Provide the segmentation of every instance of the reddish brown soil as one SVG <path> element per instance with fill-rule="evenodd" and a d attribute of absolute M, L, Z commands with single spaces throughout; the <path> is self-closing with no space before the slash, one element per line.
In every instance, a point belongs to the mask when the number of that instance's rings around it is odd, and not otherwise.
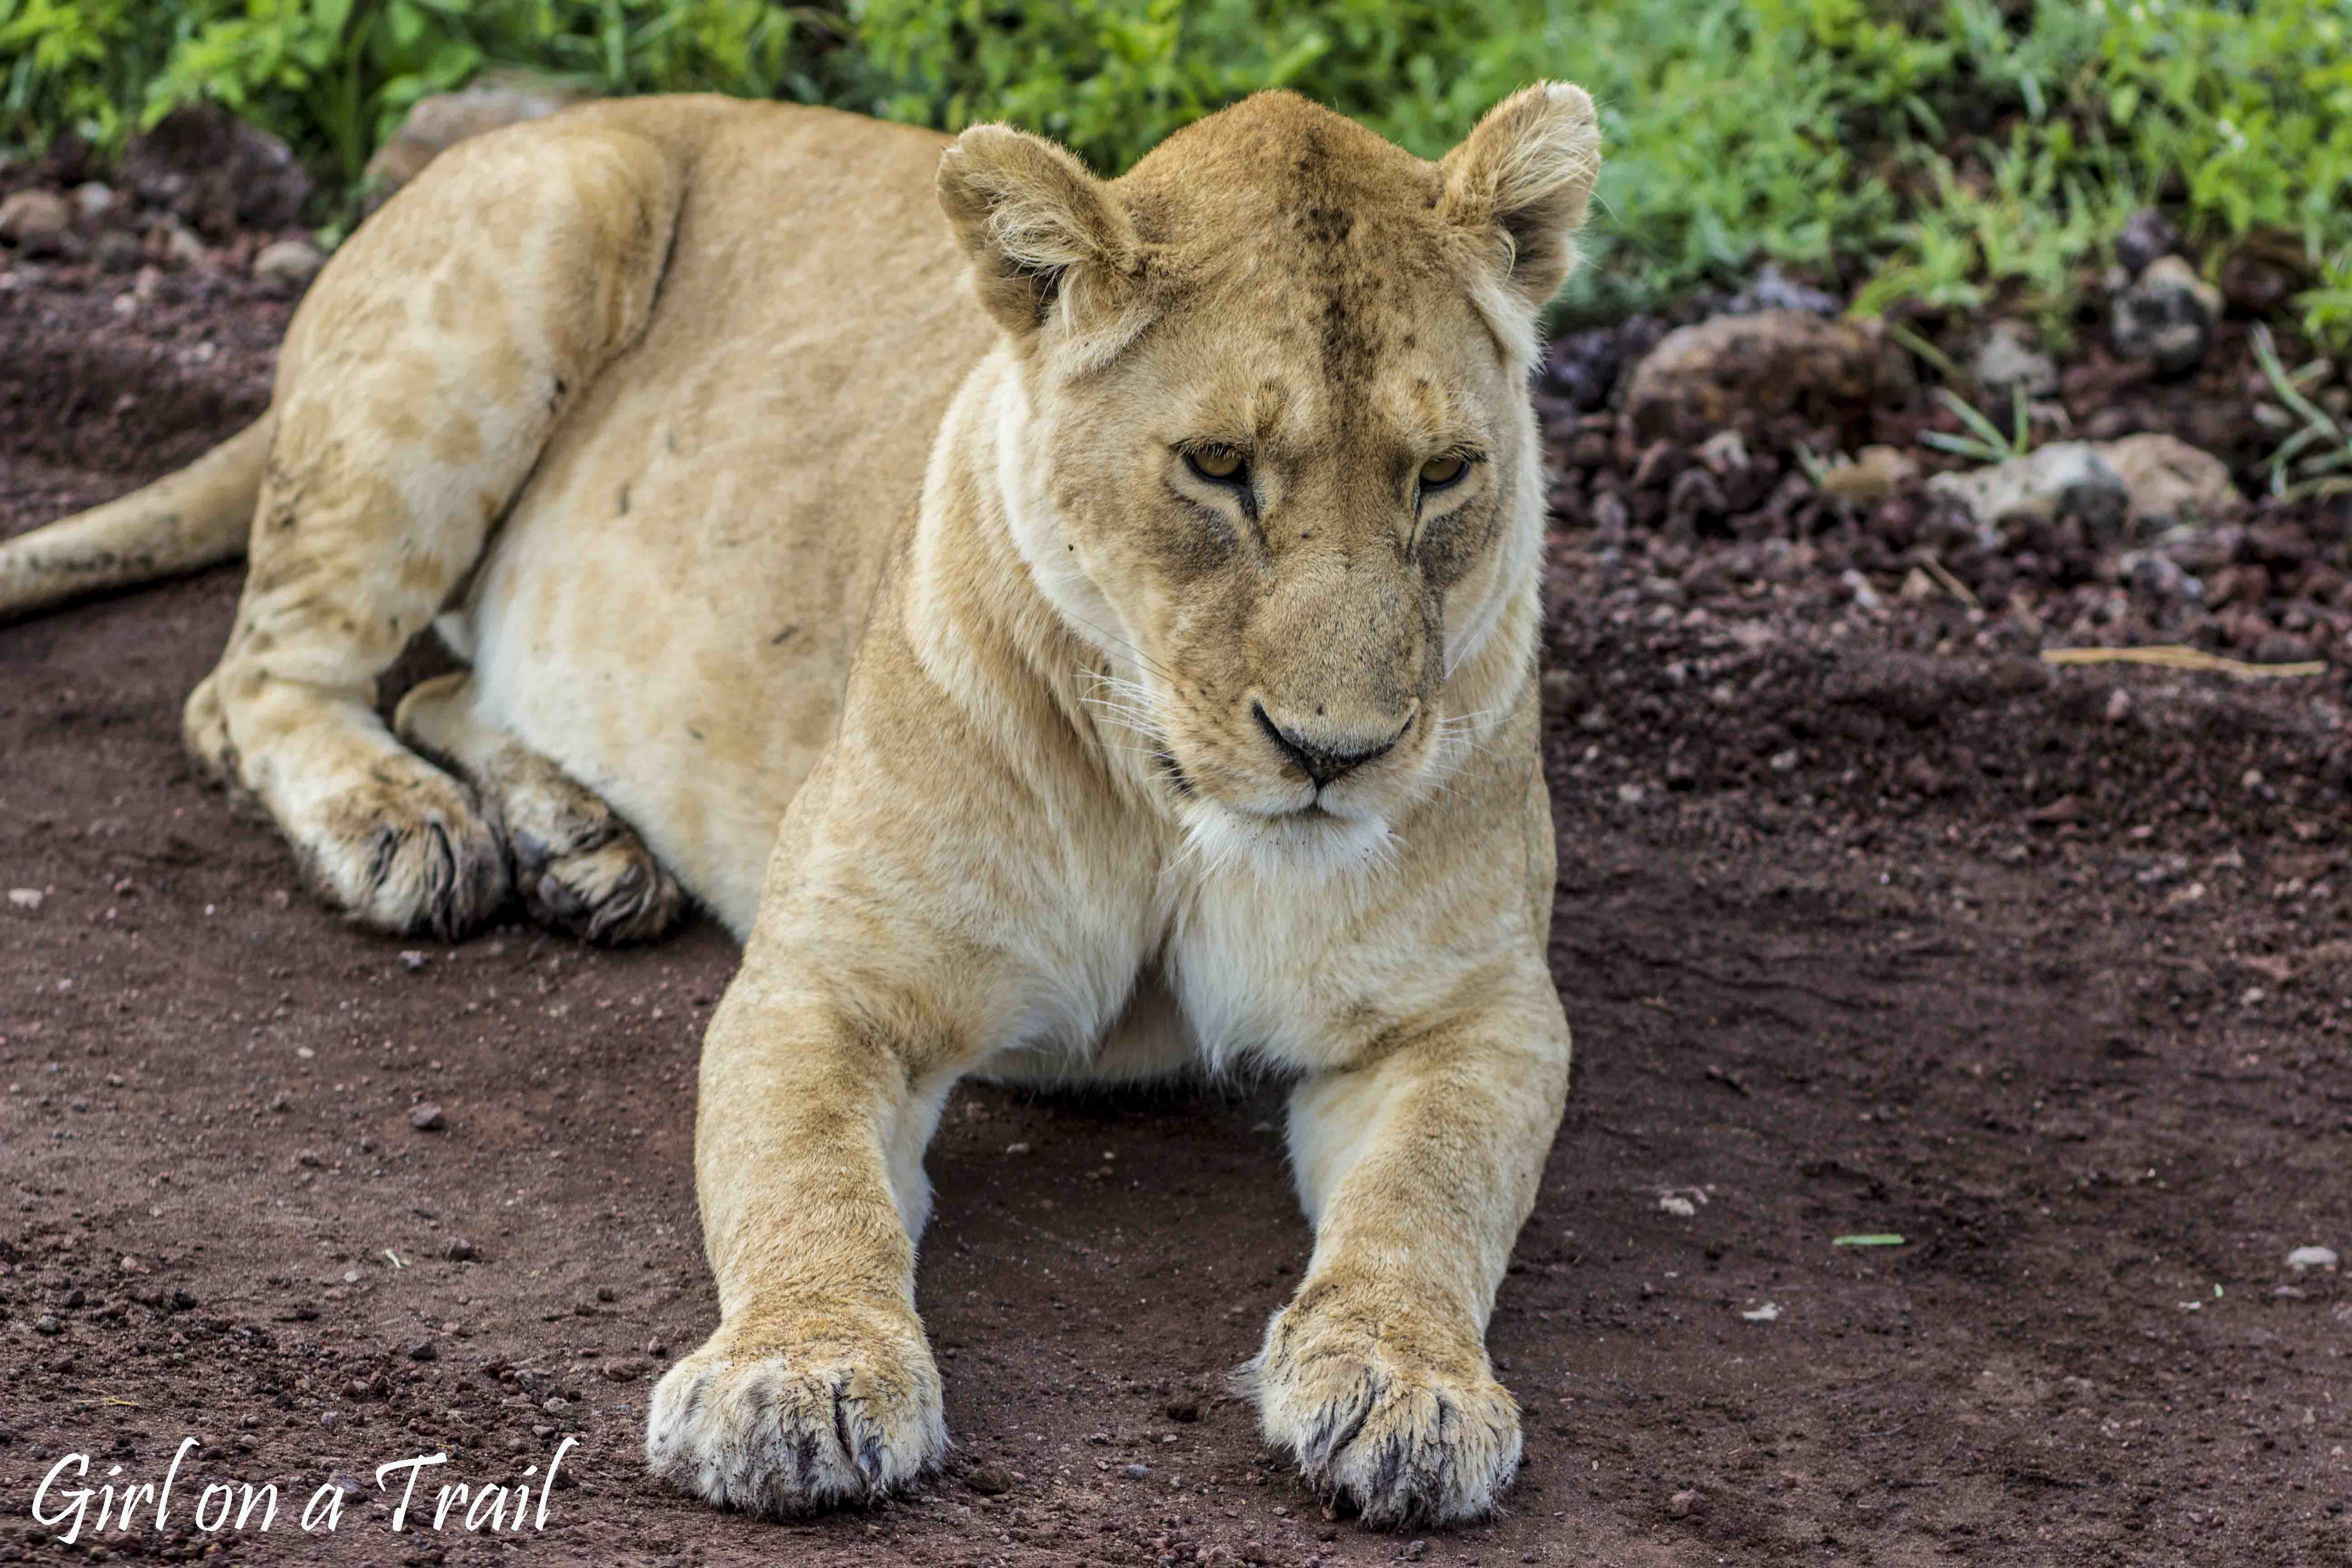
<path fill-rule="evenodd" d="M 280 844 L 193 782 L 177 745 L 178 704 L 218 648 L 238 583 L 230 570 L 0 629 L 0 887 L 41 890 L 37 911 L 0 904 L 0 1560 L 62 1558 L 28 1514 L 35 1485 L 64 1452 L 152 1480 L 187 1434 L 205 1439 L 182 1478 L 279 1481 L 289 1512 L 256 1535 L 109 1531 L 106 1553 L 263 1563 L 2338 1563 L 2351 1562 L 2352 1297 L 2332 1271 L 2290 1272 L 2291 1247 L 2352 1245 L 2352 909 L 2344 861 L 2340 679 L 2242 688 L 2149 673 L 2063 672 L 1980 645 L 1958 608 L 1895 600 L 1884 622 L 1844 605 L 1800 553 L 1687 592 L 1607 536 L 1557 540 L 1550 754 L 1563 859 L 1553 958 L 1581 1048 L 1574 1100 L 1492 1327 L 1494 1354 L 1527 1408 L 1528 1464 L 1505 1518 L 1465 1532 L 1382 1538 L 1323 1516 L 1223 1389 L 1307 1255 L 1280 1153 L 1278 1095 L 1250 1085 L 1097 1100 L 960 1092 L 930 1157 L 940 1196 L 919 1289 L 945 1363 L 954 1460 L 940 1481 L 889 1505 L 790 1527 L 715 1513 L 649 1485 L 636 1458 L 652 1371 L 712 1323 L 688 1170 L 696 1038 L 735 956 L 711 926 L 642 952 L 591 952 L 520 924 L 416 955 L 343 925 L 299 895 Z M 120 315 L 87 269 L 0 294 L 0 533 L 116 493 L 183 460 L 259 406 L 284 305 L 217 278 Z M 441 1448 L 467 1483 L 519 1476 L 576 1431 L 544 1535 L 394 1534 L 371 1490 L 331 1535 L 303 1536 L 290 1517 L 329 1477 Z M 1908 1245 L 1860 1250 L 1833 1238 L 1882 1231 Z"/>

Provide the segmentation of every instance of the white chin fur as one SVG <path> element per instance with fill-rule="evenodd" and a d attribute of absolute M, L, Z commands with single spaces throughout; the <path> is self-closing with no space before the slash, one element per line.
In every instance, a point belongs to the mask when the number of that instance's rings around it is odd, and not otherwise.
<path fill-rule="evenodd" d="M 1180 813 L 1190 848 L 1177 866 L 1202 879 L 1241 872 L 1263 880 L 1305 877 L 1317 879 L 1391 862 L 1398 845 L 1387 823 L 1380 817 L 1339 817 L 1326 814 L 1269 817 L 1247 814 L 1197 797 L 1183 802 Z"/>

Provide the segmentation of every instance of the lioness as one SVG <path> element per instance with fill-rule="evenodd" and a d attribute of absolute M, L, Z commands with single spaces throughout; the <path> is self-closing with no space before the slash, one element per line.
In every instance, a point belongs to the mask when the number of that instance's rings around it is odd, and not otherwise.
<path fill-rule="evenodd" d="M 1544 506 L 1528 379 L 1538 311 L 1568 273 L 1599 159 L 1593 107 L 1576 87 L 1541 84 L 1508 99 L 1435 165 L 1290 94 L 1263 94 L 1182 130 L 1115 182 L 1034 136 L 992 125 L 944 138 L 824 110 L 705 99 L 615 100 L 481 137 L 444 154 L 342 247 L 293 318 L 267 416 L 179 476 L 0 549 L 0 609 L 225 556 L 246 539 L 251 569 L 224 657 L 185 710 L 194 754 L 269 811 L 324 898 L 374 928 L 457 936 L 518 890 L 539 916 L 604 940 L 653 936 L 698 899 L 746 942 L 703 1052 L 695 1163 L 719 1325 L 659 1382 L 646 1445 L 655 1472 L 710 1502 L 785 1514 L 902 1487 L 942 1458 L 941 1383 L 912 1298 L 927 1142 L 959 1077 L 1113 1080 L 1252 1064 L 1293 1077 L 1288 1143 L 1317 1243 L 1302 1284 L 1243 1373 L 1270 1441 L 1375 1525 L 1486 1513 L 1521 1457 L 1518 1415 L 1483 1348 L 1491 1304 L 1564 1104 L 1570 1038 L 1545 961 L 1555 860 L 1533 682 Z M 387 731 L 371 709 L 376 678 L 434 617 L 469 669 L 417 687 Z"/>

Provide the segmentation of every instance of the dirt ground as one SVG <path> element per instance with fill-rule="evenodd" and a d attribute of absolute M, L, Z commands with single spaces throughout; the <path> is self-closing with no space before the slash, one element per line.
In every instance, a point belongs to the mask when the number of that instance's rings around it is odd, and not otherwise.
<path fill-rule="evenodd" d="M 1281 1157 L 1278 1092 L 1245 1084 L 1094 1100 L 959 1091 L 929 1159 L 939 1194 L 919 1296 L 943 1357 L 954 1458 L 939 1481 L 888 1505 L 791 1526 L 718 1514 L 650 1485 L 637 1458 L 651 1377 L 714 1321 L 688 1170 L 697 1037 L 735 956 L 709 924 L 640 952 L 592 952 L 517 923 L 447 950 L 369 937 L 308 901 L 277 838 L 193 780 L 177 745 L 178 705 L 218 650 L 238 584 L 231 569 L 0 629 L 0 887 L 37 892 L 0 905 L 0 1561 L 152 1557 L 250 1563 L 1319 1563 L 2326 1564 L 2352 1563 L 2352 1297 L 2332 1268 L 2290 1269 L 2294 1247 L 2352 1248 L 2352 898 L 2347 897 L 2342 677 L 2239 686 L 2156 671 L 2048 670 L 1949 605 L 1818 594 L 1804 557 L 1665 583 L 1606 529 L 1555 538 L 1549 747 L 1563 862 L 1552 958 L 1580 1048 L 1573 1100 L 1493 1322 L 1493 1353 L 1527 1410 L 1528 1463 L 1504 1518 L 1461 1532 L 1376 1536 L 1332 1518 L 1260 1448 L 1248 1411 L 1223 1390 L 1308 1254 Z M 258 409 L 288 305 L 228 275 L 173 274 L 121 310 L 124 280 L 69 268 L 0 291 L 0 533 L 105 499 L 186 459 Z M 531 1485 L 570 1437 L 542 1532 L 391 1531 L 374 1466 L 444 1450 L 450 1481 Z M 35 1487 L 65 1453 L 91 1456 L 90 1485 L 157 1480 L 192 1435 L 170 1525 L 58 1548 L 30 1516 Z M 197 1533 L 188 1510 L 208 1479 L 278 1483 L 283 1510 L 268 1533 Z M 303 1535 L 294 1516 L 338 1476 L 354 1491 L 335 1532 Z"/>

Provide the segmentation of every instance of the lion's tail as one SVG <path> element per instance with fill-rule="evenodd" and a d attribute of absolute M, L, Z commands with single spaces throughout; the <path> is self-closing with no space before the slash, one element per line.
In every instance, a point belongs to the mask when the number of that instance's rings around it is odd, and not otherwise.
<path fill-rule="evenodd" d="M 0 542 L 0 622 L 26 616 L 86 594 L 152 581 L 235 558 L 243 553 L 263 478 L 273 428 L 273 416 L 268 414 L 179 471 L 112 501 Z"/>

